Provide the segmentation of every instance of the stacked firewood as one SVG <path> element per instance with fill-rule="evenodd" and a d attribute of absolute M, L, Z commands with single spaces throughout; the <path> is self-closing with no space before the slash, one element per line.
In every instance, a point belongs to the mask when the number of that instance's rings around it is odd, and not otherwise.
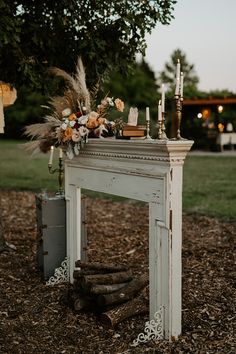
<path fill-rule="evenodd" d="M 148 275 L 144 274 L 139 277 L 133 276 L 131 270 L 123 265 L 107 264 L 103 264 L 95 262 L 91 263 L 79 261 L 76 261 L 76 267 L 79 268 L 74 271 L 73 295 L 72 296 L 73 306 L 76 311 L 86 310 L 98 312 L 103 323 L 109 326 L 113 327 L 118 323 L 127 318 L 139 314 L 148 313 L 148 304 L 147 297 L 144 291 L 148 284 Z"/>

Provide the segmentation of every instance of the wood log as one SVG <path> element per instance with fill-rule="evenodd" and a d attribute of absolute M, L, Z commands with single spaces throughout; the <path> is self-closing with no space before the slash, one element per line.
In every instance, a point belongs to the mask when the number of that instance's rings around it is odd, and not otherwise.
<path fill-rule="evenodd" d="M 73 278 L 76 279 L 80 279 L 84 276 L 87 275 L 104 274 L 103 270 L 87 269 L 77 269 L 73 271 Z"/>
<path fill-rule="evenodd" d="M 148 274 L 144 274 L 139 278 L 134 279 L 127 284 L 126 286 L 119 290 L 110 294 L 102 294 L 97 297 L 97 304 L 102 307 L 120 303 L 127 301 L 131 299 L 142 289 L 148 284 L 149 280 Z"/>
<path fill-rule="evenodd" d="M 99 295 L 102 294 L 108 294 L 116 291 L 122 289 L 125 285 L 126 287 L 127 283 L 120 283 L 116 284 L 112 284 L 110 285 L 102 284 L 95 284 L 91 286 L 90 291 L 91 294 Z"/>
<path fill-rule="evenodd" d="M 145 296 L 140 296 L 138 297 L 133 299 L 106 312 L 100 315 L 101 321 L 105 326 L 110 327 L 114 327 L 119 323 L 124 320 L 130 317 L 140 314 L 148 313 L 149 312 L 149 308 L 148 301 L 143 297 Z"/>
<path fill-rule="evenodd" d="M 96 300 L 95 302 L 94 298 L 86 296 L 87 297 L 85 297 L 81 295 L 77 295 L 76 299 L 74 301 L 74 309 L 75 311 L 88 310 L 93 310 L 94 307 L 95 309 Z"/>
<path fill-rule="evenodd" d="M 128 267 L 124 265 L 111 264 L 95 262 L 82 262 L 81 260 L 77 260 L 75 263 L 75 266 L 84 269 L 91 269 L 99 271 L 110 272 L 118 272 L 127 271 L 128 269 Z"/>
<path fill-rule="evenodd" d="M 108 285 L 120 283 L 127 282 L 131 281 L 133 277 L 132 276 L 130 269 L 129 271 L 113 273 L 103 274 L 90 275 L 86 275 L 81 278 L 81 283 L 83 288 L 89 289 L 90 288 L 95 284 L 110 284 Z"/>

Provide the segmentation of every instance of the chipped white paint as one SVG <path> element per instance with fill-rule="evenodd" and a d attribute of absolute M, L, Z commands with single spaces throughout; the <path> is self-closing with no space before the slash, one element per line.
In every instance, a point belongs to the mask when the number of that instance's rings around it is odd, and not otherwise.
<path fill-rule="evenodd" d="M 181 259 L 182 237 L 182 170 L 185 157 L 194 142 L 185 140 L 176 141 L 164 140 L 134 140 L 130 141 L 110 139 L 102 139 L 98 140 L 90 140 L 83 149 L 80 154 L 72 160 L 65 160 L 65 194 L 67 202 L 67 251 L 70 262 L 70 280 L 73 281 L 74 260 L 81 259 L 81 239 L 82 235 L 81 222 L 81 188 L 108 193 L 139 200 L 149 203 L 149 262 L 150 284 L 150 320 L 154 319 L 154 314 L 162 307 L 164 308 L 163 321 L 163 332 L 165 338 L 177 337 L 181 332 Z"/>

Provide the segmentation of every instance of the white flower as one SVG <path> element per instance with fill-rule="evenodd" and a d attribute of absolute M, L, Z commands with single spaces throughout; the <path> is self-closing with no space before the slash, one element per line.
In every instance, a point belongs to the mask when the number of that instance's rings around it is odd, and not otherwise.
<path fill-rule="evenodd" d="M 76 122 L 77 121 L 73 120 L 69 122 L 70 127 L 74 127 L 74 126 Z"/>
<path fill-rule="evenodd" d="M 80 140 L 80 135 L 79 131 L 78 131 L 75 129 L 73 129 L 72 136 L 72 141 L 77 142 Z"/>
<path fill-rule="evenodd" d="M 107 101 L 110 106 L 114 106 L 113 98 L 109 97 L 107 97 Z"/>
<path fill-rule="evenodd" d="M 88 134 L 89 132 L 89 130 L 85 127 L 81 126 L 79 129 L 79 132 L 80 136 L 84 136 Z"/>
<path fill-rule="evenodd" d="M 67 108 L 62 111 L 62 116 L 65 117 L 69 116 L 71 113 L 71 109 L 69 108 Z"/>
<path fill-rule="evenodd" d="M 100 138 L 102 138 L 102 134 L 105 132 L 109 132 L 108 131 L 105 126 L 106 125 L 101 124 L 96 130 L 95 128 L 95 135 Z"/>
<path fill-rule="evenodd" d="M 88 120 L 88 115 L 84 115 L 82 116 L 78 119 L 78 123 L 81 124 L 86 124 Z"/>
<path fill-rule="evenodd" d="M 61 129 L 66 130 L 67 126 L 67 123 L 64 122 L 61 126 Z"/>

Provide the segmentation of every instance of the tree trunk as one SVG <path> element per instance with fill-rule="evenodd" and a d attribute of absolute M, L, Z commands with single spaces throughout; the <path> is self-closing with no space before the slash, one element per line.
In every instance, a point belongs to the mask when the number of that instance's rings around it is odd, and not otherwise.
<path fill-rule="evenodd" d="M 77 260 L 75 263 L 75 266 L 84 269 L 89 270 L 87 269 L 100 271 L 107 272 L 120 272 L 125 271 L 128 269 L 127 266 L 123 265 L 109 264 L 104 264 L 97 262 L 82 262 L 81 260 Z"/>
<path fill-rule="evenodd" d="M 103 324 L 109 327 L 114 327 L 120 322 L 126 319 L 135 315 L 142 314 L 150 312 L 149 311 L 148 301 L 143 297 L 145 296 L 139 296 L 127 302 L 108 311 L 102 314 L 101 315 L 101 320 Z"/>
<path fill-rule="evenodd" d="M 140 278 L 136 279 L 134 279 L 130 282 L 123 288 L 122 289 L 110 294 L 107 294 L 99 295 L 97 299 L 97 304 L 102 307 L 120 303 L 127 301 L 131 299 L 142 289 L 148 284 L 149 280 L 149 278 L 147 274 L 143 274 Z"/>

